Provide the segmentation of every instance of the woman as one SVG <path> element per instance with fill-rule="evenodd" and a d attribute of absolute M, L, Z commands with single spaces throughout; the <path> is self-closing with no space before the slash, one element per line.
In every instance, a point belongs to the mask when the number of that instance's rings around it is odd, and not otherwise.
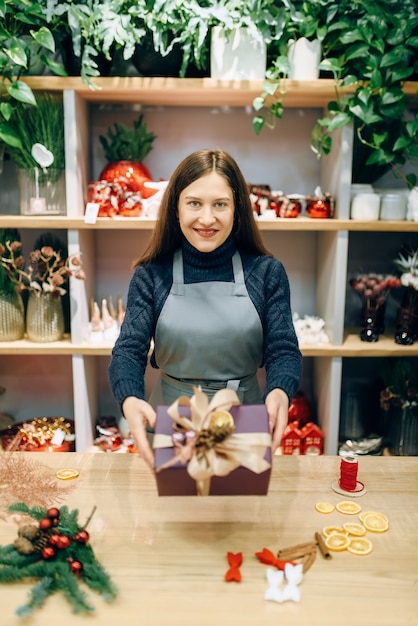
<path fill-rule="evenodd" d="M 292 320 L 288 278 L 281 262 L 273 258 L 263 245 L 254 217 L 247 184 L 235 160 L 222 150 L 200 150 L 186 157 L 178 166 L 171 177 L 160 206 L 159 218 L 149 246 L 136 263 L 129 290 L 126 312 L 119 337 L 113 349 L 109 372 L 110 387 L 121 408 L 137 446 L 147 463 L 153 468 L 153 455 L 145 429 L 155 425 L 155 406 L 172 403 L 181 395 L 193 396 L 193 386 L 199 385 L 210 398 L 219 388 L 229 387 L 236 390 L 243 404 L 260 404 L 264 400 L 270 422 L 273 452 L 277 449 L 288 420 L 288 404 L 299 387 L 302 371 L 302 360 Z M 156 342 L 150 364 L 160 369 L 160 379 L 147 403 L 144 392 L 144 376 L 151 338 Z M 257 369 L 263 365 L 266 371 L 266 385 L 262 396 L 257 380 Z"/>

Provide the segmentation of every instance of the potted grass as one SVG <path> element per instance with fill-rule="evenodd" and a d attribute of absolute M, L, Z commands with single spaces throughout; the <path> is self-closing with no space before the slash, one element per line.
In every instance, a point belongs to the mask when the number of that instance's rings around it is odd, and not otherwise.
<path fill-rule="evenodd" d="M 405 82 L 412 79 L 417 74 L 418 26 L 418 8 L 415 0 L 366 0 L 359 2 L 328 0 L 319 0 L 315 2 L 285 1 L 290 8 L 285 29 L 285 40 L 298 27 L 293 18 L 296 10 L 314 25 L 322 43 L 322 60 L 318 68 L 334 79 L 336 99 L 328 103 L 326 114 L 319 118 L 312 131 L 311 147 L 318 157 L 330 153 L 332 146 L 332 134 L 336 129 L 349 124 L 355 127 L 357 145 L 363 147 L 364 159 L 361 169 L 378 167 L 378 173 L 389 168 L 411 188 L 416 185 L 417 177 L 413 172 L 405 175 L 400 168 L 407 163 L 414 163 L 418 155 L 418 116 L 409 110 L 409 102 L 404 92 Z M 257 114 L 253 121 L 255 131 L 258 135 L 264 126 L 273 127 L 278 119 L 282 117 L 285 104 L 286 88 L 283 84 L 289 74 L 289 67 L 279 55 L 272 63 L 268 71 L 264 92 L 253 102 Z"/>
<path fill-rule="evenodd" d="M 21 213 L 27 215 L 41 214 L 58 215 L 66 213 L 65 198 L 65 163 L 64 140 L 64 120 L 63 105 L 61 99 L 46 92 L 39 95 L 36 107 L 22 107 L 14 110 L 9 122 L 13 131 L 20 139 L 19 146 L 8 146 L 7 151 L 11 158 L 16 164 L 18 168 L 21 209 Z"/>

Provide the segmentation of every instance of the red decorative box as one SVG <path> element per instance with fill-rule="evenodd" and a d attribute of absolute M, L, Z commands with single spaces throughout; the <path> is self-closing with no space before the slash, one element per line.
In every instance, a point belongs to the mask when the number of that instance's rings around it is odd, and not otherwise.
<path fill-rule="evenodd" d="M 302 455 L 302 433 L 298 426 L 296 422 L 291 422 L 286 428 L 283 435 L 281 444 L 282 450 L 283 455 Z"/>
<path fill-rule="evenodd" d="M 301 430 L 303 443 L 302 448 L 302 453 L 305 455 L 321 455 L 323 451 L 323 440 L 324 436 L 320 428 L 316 424 L 312 422 L 308 422 Z"/>
<path fill-rule="evenodd" d="M 258 474 L 241 465 L 225 476 L 211 476 L 209 495 L 267 495 L 271 471 L 271 447 L 266 446 L 264 460 L 270 465 L 269 469 Z M 160 471 L 158 469 L 174 458 L 174 447 L 154 447 L 156 476 L 158 492 L 160 496 L 173 496 L 198 495 L 197 482 L 189 475 L 187 463 L 178 462 Z M 264 405 L 240 405 L 229 408 L 235 424 L 235 434 L 263 433 L 269 435 L 269 422 L 267 413 Z M 158 406 L 155 435 L 167 435 L 171 438 L 175 431 L 173 419 L 167 413 L 168 406 Z M 190 414 L 190 407 L 182 407 L 181 413 L 186 416 Z M 247 449 L 251 454 L 251 438 Z"/>

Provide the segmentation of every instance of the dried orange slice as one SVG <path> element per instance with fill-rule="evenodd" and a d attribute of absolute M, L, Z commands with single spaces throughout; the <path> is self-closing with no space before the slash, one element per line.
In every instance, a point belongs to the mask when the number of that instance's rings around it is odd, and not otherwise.
<path fill-rule="evenodd" d="M 336 533 L 343 534 L 347 534 L 347 533 L 344 529 L 344 528 L 336 526 L 327 526 L 322 529 L 322 534 L 326 537 L 332 534 Z"/>
<path fill-rule="evenodd" d="M 331 533 L 325 540 L 325 544 L 330 550 L 335 551 L 342 551 L 346 549 L 350 544 L 350 540 L 347 534 L 337 533 Z"/>
<path fill-rule="evenodd" d="M 337 502 L 336 508 L 339 512 L 350 515 L 354 515 L 360 512 L 361 510 L 361 506 L 355 502 L 347 501 L 343 501 L 338 503 Z"/>
<path fill-rule="evenodd" d="M 330 513 L 334 511 L 334 505 L 328 502 L 320 502 L 316 503 L 315 508 L 316 510 L 322 513 Z"/>
<path fill-rule="evenodd" d="M 343 528 L 351 535 L 357 536 L 361 536 L 365 535 L 366 531 L 366 529 L 363 524 L 352 522 L 348 522 L 343 524 Z"/>
<path fill-rule="evenodd" d="M 385 532 L 389 526 L 388 521 L 381 516 L 374 513 L 369 513 L 368 515 L 364 516 L 363 521 L 362 519 L 363 524 L 367 530 L 374 532 Z"/>
<path fill-rule="evenodd" d="M 367 555 L 372 551 L 373 547 L 371 542 L 369 539 L 362 537 L 357 537 L 352 539 L 351 540 L 349 545 L 347 548 L 348 551 L 354 554 L 361 555 Z"/>
<path fill-rule="evenodd" d="M 379 516 L 385 520 L 387 522 L 389 522 L 387 516 L 382 513 L 374 511 L 362 511 L 358 516 L 361 522 L 363 522 L 364 518 L 368 515 L 372 514 L 378 516 Z"/>
<path fill-rule="evenodd" d="M 76 478 L 79 476 L 79 472 L 77 470 L 71 469 L 61 469 L 56 473 L 56 477 L 61 480 L 68 480 Z"/>

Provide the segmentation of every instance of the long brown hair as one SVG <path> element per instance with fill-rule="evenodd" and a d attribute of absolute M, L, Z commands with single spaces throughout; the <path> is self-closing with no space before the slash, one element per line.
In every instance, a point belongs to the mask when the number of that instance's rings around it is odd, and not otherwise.
<path fill-rule="evenodd" d="M 180 247 L 182 235 L 178 219 L 178 203 L 181 192 L 193 182 L 204 175 L 214 171 L 224 177 L 232 190 L 235 204 L 233 234 L 238 248 L 271 255 L 265 247 L 255 221 L 247 184 L 239 167 L 233 157 L 221 150 L 204 149 L 195 152 L 186 157 L 177 167 L 171 176 L 160 205 L 158 219 L 149 244 L 140 258 L 135 261 L 134 266 L 154 260 L 162 254 L 173 252 Z"/>

